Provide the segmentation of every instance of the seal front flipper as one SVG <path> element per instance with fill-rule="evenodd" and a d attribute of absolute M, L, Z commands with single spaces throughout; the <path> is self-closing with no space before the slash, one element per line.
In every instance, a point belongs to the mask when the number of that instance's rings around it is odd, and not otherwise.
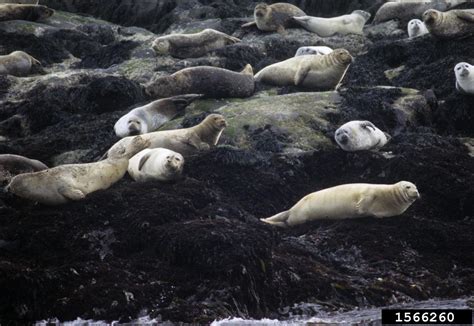
<path fill-rule="evenodd" d="M 362 121 L 360 126 L 363 128 L 368 129 L 370 131 L 375 131 L 376 129 L 375 125 L 369 121 Z"/>
<path fill-rule="evenodd" d="M 149 151 L 148 153 L 142 156 L 139 162 L 138 167 L 138 171 L 141 171 L 143 166 L 149 158 L 150 158 L 151 154 Z"/>
<path fill-rule="evenodd" d="M 281 227 L 288 227 L 288 221 L 287 223 L 290 213 L 290 211 L 289 210 L 277 214 L 271 217 L 267 218 L 261 218 L 260 220 L 263 222 Z"/>
<path fill-rule="evenodd" d="M 86 196 L 83 192 L 77 189 L 70 188 L 70 187 L 63 186 L 58 189 L 58 192 L 66 198 L 71 200 L 76 201 L 84 199 Z"/>
<path fill-rule="evenodd" d="M 459 93 L 464 94 L 468 94 L 459 84 L 457 80 L 456 83 L 456 89 Z"/>
<path fill-rule="evenodd" d="M 277 32 L 281 35 L 283 36 L 287 36 L 288 34 L 284 26 L 283 25 L 279 25 L 277 28 Z"/>
<path fill-rule="evenodd" d="M 247 28 L 252 26 L 256 26 L 256 22 L 254 21 L 247 23 L 241 25 L 242 28 Z"/>
<path fill-rule="evenodd" d="M 302 62 L 299 66 L 297 71 L 295 75 L 295 79 L 294 82 L 296 86 L 300 86 L 303 82 L 310 70 L 310 66 L 309 63 Z"/>

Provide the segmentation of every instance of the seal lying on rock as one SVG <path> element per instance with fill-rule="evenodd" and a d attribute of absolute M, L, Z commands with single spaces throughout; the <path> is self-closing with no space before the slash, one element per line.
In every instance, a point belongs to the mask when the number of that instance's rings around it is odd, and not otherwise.
<path fill-rule="evenodd" d="M 405 181 L 401 181 L 392 185 L 366 184 L 361 183 L 340 185 L 315 192 L 304 197 L 289 210 L 261 220 L 264 222 L 282 227 L 292 226 L 315 220 L 326 219 L 336 219 L 355 218 L 369 216 L 381 218 L 394 216 L 402 214 L 420 196 L 416 187 L 413 183 Z"/>
<path fill-rule="evenodd" d="M 253 95 L 255 87 L 253 76 L 253 70 L 251 65 L 247 65 L 240 73 L 216 67 L 206 66 L 192 67 L 183 69 L 171 75 L 158 78 L 146 86 L 146 91 L 148 95 L 154 98 L 158 98 L 169 97 L 182 94 L 202 94 L 206 97 L 215 98 L 244 98 Z"/>
<path fill-rule="evenodd" d="M 0 4 L 0 22 L 4 21 L 17 20 L 36 21 L 45 19 L 53 15 L 55 11 L 54 10 L 42 5 L 16 4 Z"/>
<path fill-rule="evenodd" d="M 153 42 L 152 47 L 155 52 L 160 55 L 170 55 L 174 57 L 183 59 L 200 57 L 211 51 L 216 50 L 241 41 L 240 39 L 212 29 L 206 29 L 198 33 L 188 34 L 173 34 L 159 37 Z"/>
<path fill-rule="evenodd" d="M 315 33 L 321 37 L 327 37 L 335 35 L 336 33 L 344 35 L 349 34 L 363 34 L 363 28 L 365 24 L 370 18 L 370 13 L 360 10 L 355 10 L 350 14 L 337 17 L 329 18 L 316 17 L 308 16 L 294 17 L 294 20 L 300 25 L 309 31 Z"/>
<path fill-rule="evenodd" d="M 136 181 L 142 182 L 151 180 L 166 181 L 176 180 L 181 176 L 184 164 L 184 159 L 182 155 L 176 152 L 163 148 L 157 148 L 153 149 L 146 149 L 140 152 L 131 158 L 129 162 L 128 171 L 129 175 Z"/>
<path fill-rule="evenodd" d="M 298 48 L 298 49 L 295 55 L 295 57 L 305 55 L 323 55 L 331 53 L 334 50 L 326 46 L 305 46 Z"/>
<path fill-rule="evenodd" d="M 338 144 L 344 151 L 374 150 L 381 148 L 389 141 L 390 137 L 379 129 L 372 123 L 369 121 L 359 121 L 355 120 L 347 123 L 338 128 L 335 133 L 335 139 Z"/>
<path fill-rule="evenodd" d="M 121 179 L 127 171 L 129 159 L 138 152 L 149 146 L 149 141 L 144 139 L 140 136 L 136 136 L 127 143 L 115 147 L 109 151 L 108 159 L 99 162 L 83 164 L 69 164 L 56 167 L 38 172 L 21 174 L 14 177 L 7 187 L 7 190 L 20 197 L 48 205 L 58 205 L 73 201 L 84 199 L 87 194 L 100 190 L 106 189 Z"/>
<path fill-rule="evenodd" d="M 438 38 L 446 39 L 451 38 L 461 38 L 470 36 L 474 34 L 474 9 L 466 10 L 452 10 L 447 12 L 443 12 L 432 9 L 423 12 L 423 20 L 430 34 Z"/>
<path fill-rule="evenodd" d="M 409 38 L 412 38 L 424 35 L 429 33 L 429 32 L 425 25 L 421 20 L 417 19 L 412 19 L 408 24 L 407 29 L 407 33 L 408 31 Z"/>
<path fill-rule="evenodd" d="M 457 91 L 461 92 L 461 93 L 474 95 L 474 66 L 471 65 L 465 62 L 461 62 L 456 65 L 454 69 L 456 78 L 456 87 Z"/>
<path fill-rule="evenodd" d="M 264 68 L 254 76 L 256 81 L 281 86 L 292 86 L 290 85 L 300 86 L 312 89 L 325 90 L 330 90 L 335 88 L 340 83 L 353 59 L 349 52 L 344 49 L 337 49 L 326 55 L 305 55 L 291 58 L 281 62 L 273 64 Z"/>
<path fill-rule="evenodd" d="M 420 17 L 427 9 L 434 9 L 442 11 L 445 11 L 465 2 L 465 0 L 436 0 L 434 1 L 410 1 L 388 2 L 381 6 L 374 16 L 373 23 L 375 24 L 394 19 L 408 21 L 408 20 Z"/>
<path fill-rule="evenodd" d="M 114 129 L 117 136 L 122 138 L 127 136 L 143 134 L 155 131 L 161 126 L 172 119 L 185 109 L 191 102 L 201 97 L 203 95 L 193 94 L 188 94 L 157 100 L 146 105 L 134 109 L 119 119 L 115 124 Z"/>
<path fill-rule="evenodd" d="M 16 175 L 24 173 L 35 172 L 44 170 L 48 168 L 45 164 L 37 160 L 27 158 L 23 156 L 10 154 L 0 154 L 0 183 L 8 180 L 12 177 Z"/>
<path fill-rule="evenodd" d="M 269 5 L 265 3 L 256 4 L 254 11 L 254 21 L 249 23 L 243 24 L 242 27 L 247 27 L 256 25 L 259 30 L 264 31 L 276 31 L 281 34 L 285 34 L 286 32 L 285 28 L 294 26 L 297 27 L 292 17 L 304 16 L 306 15 L 304 11 L 293 5 L 288 3 L 277 3 Z"/>
<path fill-rule="evenodd" d="M 41 66 L 41 63 L 36 59 L 30 55 L 22 51 L 15 51 L 7 55 L 0 56 L 0 75 L 11 75 L 20 77 L 28 75 L 31 71 L 33 67 L 37 66 Z"/>
<path fill-rule="evenodd" d="M 149 148 L 166 148 L 182 154 L 184 156 L 191 155 L 203 151 L 208 150 L 216 145 L 221 135 L 227 124 L 223 116 L 218 114 L 210 114 L 199 124 L 193 127 L 189 128 L 173 130 L 158 131 L 142 135 L 143 138 L 150 142 Z M 104 157 L 108 157 L 109 153 L 117 150 L 117 147 L 121 147 L 126 146 L 132 141 L 133 137 L 126 137 L 114 144 Z"/>

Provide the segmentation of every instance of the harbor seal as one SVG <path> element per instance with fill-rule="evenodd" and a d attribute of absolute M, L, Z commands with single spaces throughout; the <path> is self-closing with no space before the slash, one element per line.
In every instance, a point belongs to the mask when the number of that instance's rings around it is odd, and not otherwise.
<path fill-rule="evenodd" d="M 303 47 L 299 47 L 295 55 L 295 57 L 305 55 L 323 55 L 331 53 L 334 50 L 329 47 L 325 46 L 305 46 Z"/>
<path fill-rule="evenodd" d="M 18 4 L 0 4 L 0 22 L 4 21 L 17 20 L 35 21 L 42 20 L 48 18 L 53 15 L 55 11 L 52 9 L 42 5 Z"/>
<path fill-rule="evenodd" d="M 28 75 L 35 66 L 41 66 L 41 63 L 36 59 L 30 55 L 25 52 L 21 51 L 15 51 L 7 55 L 0 56 L 0 75 L 11 75 L 21 77 Z"/>
<path fill-rule="evenodd" d="M 217 144 L 221 135 L 227 124 L 223 116 L 218 114 L 210 114 L 199 124 L 190 128 L 171 130 L 158 131 L 141 135 L 145 139 L 150 142 L 149 148 L 165 148 L 179 153 L 186 157 L 186 156 L 198 153 L 198 152 L 208 150 Z M 134 137 L 125 137 L 112 146 L 110 150 L 103 157 L 108 157 L 108 153 L 117 149 L 115 148 L 126 146 Z"/>
<path fill-rule="evenodd" d="M 456 65 L 454 69 L 456 78 L 456 89 L 461 93 L 474 95 L 474 66 L 471 65 L 465 62 L 461 62 Z"/>
<path fill-rule="evenodd" d="M 198 33 L 188 34 L 173 34 L 159 37 L 152 42 L 152 47 L 155 52 L 160 55 L 170 55 L 173 57 L 184 59 L 189 58 L 195 58 L 203 56 L 208 52 L 222 48 L 226 46 L 240 42 L 241 40 L 237 38 L 218 31 L 213 29 L 206 29 Z"/>
<path fill-rule="evenodd" d="M 213 98 L 244 98 L 253 95 L 255 87 L 252 67 L 248 64 L 240 73 L 220 68 L 208 66 L 202 66 L 186 68 L 179 71 L 171 75 L 157 78 L 146 86 L 146 93 L 153 98 L 157 98 L 170 97 L 183 94 L 202 94 L 206 97 Z"/>
<path fill-rule="evenodd" d="M 11 154 L 0 154 L 0 183 L 7 182 L 14 176 L 19 174 L 33 172 L 41 171 L 47 169 L 48 167 L 40 161 L 28 158 L 23 156 Z"/>
<path fill-rule="evenodd" d="M 184 159 L 182 155 L 176 152 L 163 148 L 156 148 L 152 149 L 145 149 L 134 156 L 129 160 L 128 172 L 131 177 L 136 181 L 142 182 L 154 180 L 161 181 L 170 181 L 178 179 L 182 174 L 184 163 Z"/>
<path fill-rule="evenodd" d="M 21 174 L 14 177 L 9 184 L 6 189 L 16 195 L 23 198 L 48 205 L 55 205 L 64 204 L 70 201 L 74 201 L 84 199 L 87 194 L 100 190 L 106 189 L 121 179 L 127 171 L 129 159 L 134 155 L 148 146 L 150 142 L 137 135 L 129 142 L 125 145 L 120 145 L 111 150 L 107 159 L 99 162 L 83 164 L 73 164 L 63 165 L 37 172 Z"/>
<path fill-rule="evenodd" d="M 171 120 L 184 110 L 191 102 L 201 97 L 203 95 L 195 94 L 188 94 L 157 100 L 150 103 L 144 106 L 138 107 L 132 110 L 118 120 L 114 126 L 114 129 L 117 136 L 122 138 L 128 136 L 143 134 L 155 131 L 165 123 Z"/>
<path fill-rule="evenodd" d="M 413 19 L 408 23 L 407 27 L 407 31 L 410 39 L 411 38 L 412 38 L 424 35 L 429 33 L 429 32 L 425 25 L 421 20 L 417 19 Z"/>
<path fill-rule="evenodd" d="M 376 13 L 372 22 L 376 24 L 390 20 L 397 19 L 406 23 L 408 21 L 415 18 L 419 18 L 427 9 L 434 9 L 444 11 L 455 7 L 465 2 L 465 0 L 436 0 L 432 1 L 412 1 L 390 2 L 383 4 Z"/>
<path fill-rule="evenodd" d="M 325 90 L 335 89 L 343 78 L 349 66 L 353 59 L 349 52 L 344 49 L 337 49 L 330 53 L 325 55 L 305 55 L 291 58 L 281 62 L 273 64 L 264 68 L 255 75 L 255 80 L 261 82 L 281 86 L 287 86 L 294 85 L 312 89 Z"/>
<path fill-rule="evenodd" d="M 254 11 L 254 21 L 249 23 L 244 24 L 240 27 L 248 27 L 256 25 L 259 30 L 269 32 L 276 31 L 281 34 L 286 34 L 285 28 L 290 27 L 297 27 L 298 25 L 294 23 L 293 17 L 304 16 L 307 14 L 299 8 L 289 3 L 277 3 L 269 5 L 265 3 L 256 4 Z"/>
<path fill-rule="evenodd" d="M 462 38 L 470 36 L 474 34 L 474 9 L 458 10 L 452 10 L 447 12 L 443 12 L 432 9 L 423 12 L 423 20 L 430 34 L 438 38 L 444 39 L 457 38 Z"/>
<path fill-rule="evenodd" d="M 329 37 L 338 34 L 346 35 L 347 34 L 356 34 L 363 35 L 363 28 L 365 24 L 370 18 L 370 13 L 360 10 L 354 10 L 351 14 L 330 18 L 315 17 L 309 16 L 294 17 L 294 21 L 307 30 L 316 34 L 321 37 Z"/>
<path fill-rule="evenodd" d="M 268 218 L 261 219 L 263 222 L 282 227 L 292 226 L 315 220 L 326 219 L 340 219 L 364 217 L 375 217 L 380 218 L 400 215 L 420 197 L 417 188 L 413 183 L 405 181 L 401 181 L 391 185 L 358 183 L 341 185 L 314 192 L 304 197 L 299 201 L 290 209 Z"/>
<path fill-rule="evenodd" d="M 337 143 L 343 150 L 353 152 L 353 151 L 370 150 L 376 150 L 381 148 L 389 141 L 391 137 L 377 128 L 374 124 L 369 121 L 359 121 L 355 120 L 347 123 L 338 128 L 335 133 L 335 139 Z"/>

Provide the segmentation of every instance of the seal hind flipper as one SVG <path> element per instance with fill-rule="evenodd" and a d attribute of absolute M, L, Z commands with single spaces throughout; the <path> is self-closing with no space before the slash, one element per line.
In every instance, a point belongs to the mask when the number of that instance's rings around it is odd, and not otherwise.
<path fill-rule="evenodd" d="M 241 42 L 241 39 L 240 39 L 236 37 L 225 34 L 225 38 L 233 44 Z"/>
<path fill-rule="evenodd" d="M 74 189 L 69 187 L 63 186 L 58 189 L 58 192 L 66 198 L 72 200 L 76 201 L 84 199 L 86 196 L 83 192 L 77 189 Z"/>
<path fill-rule="evenodd" d="M 254 76 L 253 67 L 249 64 L 248 63 L 240 73 L 243 74 L 247 75 Z"/>
<path fill-rule="evenodd" d="M 289 217 L 290 213 L 290 211 L 289 210 L 277 214 L 271 217 L 265 218 L 263 218 L 259 219 L 263 222 L 281 227 L 287 227 L 289 226 L 287 221 Z"/>
<path fill-rule="evenodd" d="M 386 132 L 383 132 L 387 139 L 387 142 L 391 141 L 392 137 L 391 135 Z"/>
<path fill-rule="evenodd" d="M 460 10 L 455 12 L 456 17 L 462 20 L 470 23 L 474 23 L 474 12 L 469 12 L 464 10 Z"/>
<path fill-rule="evenodd" d="M 180 95 L 169 98 L 173 103 L 181 109 L 183 109 L 191 103 L 196 100 L 203 97 L 205 95 L 201 94 L 187 94 L 185 95 Z"/>

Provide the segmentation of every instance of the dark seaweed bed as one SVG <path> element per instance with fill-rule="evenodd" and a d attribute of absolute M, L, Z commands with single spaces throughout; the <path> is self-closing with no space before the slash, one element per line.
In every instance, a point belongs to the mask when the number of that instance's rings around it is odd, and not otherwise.
<path fill-rule="evenodd" d="M 474 38 L 438 42 L 427 36 L 410 41 L 399 39 L 373 41 L 350 68 L 340 91 L 343 101 L 341 113 L 333 117 L 335 126 L 347 119 L 367 119 L 395 135 L 385 149 L 395 156 L 387 161 L 380 152 L 345 153 L 337 148 L 296 155 L 284 155 L 272 152 L 280 136 L 277 131 L 254 136 L 259 151 L 222 146 L 187 160 L 183 179 L 173 184 L 135 183 L 128 176 L 106 191 L 91 194 L 86 200 L 58 207 L 48 207 L 25 202 L 7 193 L 0 193 L 0 323 L 29 322 L 54 317 L 64 320 L 87 318 L 125 321 L 144 313 L 164 320 L 206 323 L 216 318 L 232 316 L 284 318 L 288 313 L 279 309 L 300 302 L 318 303 L 331 309 L 386 305 L 398 301 L 471 296 L 474 292 L 474 160 L 457 137 L 474 137 L 474 98 L 455 93 L 453 66 L 460 61 L 474 62 Z M 77 88 L 38 86 L 19 102 L 3 101 L 0 112 L 0 130 L 14 140 L 0 144 L 0 153 L 15 153 L 40 159 L 49 164 L 54 155 L 77 149 L 90 149 L 84 160 L 95 160 L 116 140 L 109 127 L 120 115 L 117 105 L 123 109 L 145 100 L 141 84 L 121 77 L 108 76 L 101 79 L 85 75 Z M 408 179 L 416 184 L 423 197 L 398 218 L 314 222 L 283 231 L 261 223 L 257 220 L 288 208 L 307 193 L 338 184 L 354 182 L 390 183 Z M 16 34 L 1 31 L 1 54 L 17 49 L 28 51 L 47 64 L 62 62 L 66 50 L 82 58 L 81 67 L 107 67 L 126 58 L 134 44 L 108 41 L 106 30 L 90 34 L 51 35 L 48 47 L 37 46 L 35 37 L 23 42 Z M 387 108 L 399 95 L 400 90 L 384 91 L 373 87 L 380 85 L 415 88 L 426 93 L 431 112 L 420 113 L 418 125 L 398 126 L 393 111 Z M 405 64 L 404 72 L 390 81 L 383 72 Z M 229 65 L 250 59 L 229 50 L 219 54 L 232 56 Z M 0 99 L 4 99 L 9 89 L 9 79 L 0 76 Z M 269 59 L 258 53 L 253 53 L 254 66 Z M 12 118 L 15 112 L 23 113 L 25 119 Z"/>

